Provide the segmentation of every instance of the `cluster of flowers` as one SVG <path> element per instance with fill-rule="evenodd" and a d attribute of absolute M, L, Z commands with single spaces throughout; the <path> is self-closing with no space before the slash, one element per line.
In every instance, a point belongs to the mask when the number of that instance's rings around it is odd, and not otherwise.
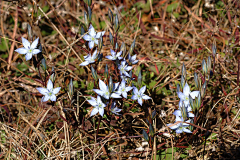
<path fill-rule="evenodd" d="M 189 133 L 193 133 L 186 127 L 189 127 L 189 123 L 191 123 L 191 118 L 194 118 L 194 114 L 190 112 L 192 112 L 192 108 L 190 105 L 190 98 L 194 99 L 199 96 L 200 92 L 201 91 L 195 91 L 191 92 L 190 89 L 189 85 L 187 83 L 184 85 L 183 92 L 177 92 L 179 99 L 180 97 L 179 105 L 179 109 L 174 111 L 174 113 L 173 113 L 176 117 L 175 124 L 176 125 L 169 123 L 171 124 L 167 124 L 171 129 L 176 130 L 176 133 L 180 133 L 184 132 Z M 181 122 L 180 123 L 176 123 L 177 122 Z M 183 123 L 185 122 L 189 122 L 187 123 Z"/>
<path fill-rule="evenodd" d="M 113 86 L 109 86 L 104 83 L 100 78 L 99 81 L 99 88 L 101 89 L 94 89 L 92 90 L 98 94 L 97 99 L 93 97 L 89 100 L 88 101 L 94 108 L 91 113 L 90 116 L 96 115 L 98 112 L 102 117 L 104 114 L 104 108 L 108 105 L 102 102 L 101 96 L 103 99 L 108 100 L 111 98 L 123 98 L 120 96 L 123 96 L 126 100 L 127 98 L 127 92 L 128 92 L 133 89 L 134 95 L 130 99 L 137 100 L 140 105 L 142 105 L 142 99 L 151 99 L 150 97 L 144 94 L 145 90 L 146 90 L 146 86 L 142 87 L 139 91 L 136 87 L 126 86 L 127 80 L 127 79 L 131 77 L 128 72 L 129 71 L 133 68 L 132 66 L 128 66 L 128 62 L 122 56 L 121 58 L 122 52 L 123 51 L 121 51 L 117 53 L 114 50 L 110 49 L 110 51 L 111 55 L 106 56 L 107 59 L 114 61 L 118 60 L 122 62 L 118 65 L 119 72 L 122 80 L 120 85 L 118 81 L 118 83 L 114 83 Z M 88 32 L 89 33 L 83 36 L 83 37 L 88 43 L 90 49 L 94 47 L 94 44 L 98 44 L 98 40 L 102 34 L 102 36 L 103 36 L 105 32 L 100 32 L 96 33 L 92 25 L 90 25 Z M 81 66 L 85 66 L 91 64 L 95 62 L 98 56 L 97 48 L 93 53 L 93 55 L 89 54 L 86 56 L 84 56 L 84 62 L 79 65 Z M 111 109 L 112 113 L 119 115 L 119 112 L 123 109 L 119 109 L 116 105 L 116 103 L 113 99 L 113 102 L 111 106 Z M 137 64 L 139 60 L 136 60 L 136 55 L 135 55 L 131 57 L 129 53 L 128 56 L 128 60 L 130 64 Z"/>
<path fill-rule="evenodd" d="M 133 100 L 138 100 L 139 105 L 142 105 L 142 99 L 151 99 L 150 97 L 144 94 L 145 90 L 146 90 L 146 86 L 142 87 L 139 91 L 136 87 L 126 86 L 126 79 L 131 78 L 128 72 L 134 67 L 128 65 L 128 63 L 133 64 L 137 64 L 139 60 L 136 60 L 136 55 L 132 56 L 128 55 L 128 62 L 127 62 L 125 58 L 121 57 L 122 51 L 116 53 L 114 50 L 110 49 L 111 55 L 105 57 L 108 59 L 114 61 L 118 60 L 122 63 L 118 65 L 119 72 L 122 80 L 120 84 L 116 83 L 111 87 L 107 86 L 100 78 L 99 81 L 99 89 L 94 89 L 92 90 L 98 94 L 97 98 L 91 97 L 88 101 L 94 108 L 91 113 L 91 116 L 96 115 L 98 112 L 102 117 L 104 114 L 104 108 L 108 104 L 103 103 L 101 97 L 108 101 L 111 98 L 122 98 L 121 95 L 127 100 L 127 92 L 133 89 L 134 95 L 130 98 Z M 25 54 L 26 60 L 30 60 L 34 54 L 37 54 L 41 52 L 37 47 L 39 39 L 34 40 L 32 44 L 26 39 L 22 37 L 23 48 L 19 48 L 14 50 L 20 54 Z M 50 99 L 52 101 L 56 101 L 56 95 L 60 91 L 61 87 L 53 88 L 53 84 L 50 78 L 47 84 L 47 88 L 38 87 L 37 89 L 40 93 L 44 95 L 42 98 L 42 102 L 46 102 Z M 92 25 L 90 25 L 88 32 L 83 38 L 88 41 L 88 45 L 91 50 L 94 46 L 94 44 L 98 44 L 99 37 L 104 35 L 105 31 L 96 33 Z M 98 56 L 97 48 L 92 55 L 90 54 L 84 57 L 84 62 L 79 65 L 84 66 L 94 63 Z M 120 109 L 116 107 L 116 103 L 114 100 L 111 106 L 111 111 L 115 114 L 119 115 Z"/>

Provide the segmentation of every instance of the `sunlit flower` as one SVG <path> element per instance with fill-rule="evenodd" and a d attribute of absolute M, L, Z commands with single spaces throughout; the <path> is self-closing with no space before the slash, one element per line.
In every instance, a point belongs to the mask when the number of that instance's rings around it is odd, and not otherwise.
<path fill-rule="evenodd" d="M 136 100 L 138 100 L 138 102 L 141 106 L 142 104 L 142 99 L 146 100 L 151 99 L 150 97 L 144 94 L 145 90 L 146 90 L 146 86 L 142 87 L 138 92 L 138 90 L 135 86 L 133 89 L 134 94 L 131 98 L 131 99 Z"/>
<path fill-rule="evenodd" d="M 53 89 L 53 84 L 51 80 L 49 79 L 47 84 L 47 88 L 44 88 L 40 87 L 36 88 L 40 93 L 44 95 L 44 97 L 42 97 L 42 102 L 45 102 L 49 100 L 50 99 L 52 101 L 56 101 L 56 94 L 60 91 L 61 87 L 56 87 L 58 88 Z"/>
<path fill-rule="evenodd" d="M 128 54 L 128 58 L 130 63 L 134 64 L 138 63 L 139 60 L 136 60 L 136 55 L 133 55 L 131 58 L 130 54 Z"/>
<path fill-rule="evenodd" d="M 24 47 L 16 49 L 15 51 L 19 53 L 20 54 L 25 54 L 26 61 L 30 60 L 34 54 L 37 54 L 41 52 L 39 49 L 36 49 L 38 44 L 39 38 L 36 39 L 36 41 L 35 39 L 31 45 L 30 42 L 26 39 L 22 37 L 22 43 Z"/>
<path fill-rule="evenodd" d="M 98 94 L 98 95 L 102 96 L 106 99 L 109 99 L 110 97 L 113 98 L 123 98 L 118 94 L 120 93 L 114 92 L 117 88 L 119 84 L 120 83 L 114 83 L 113 85 L 113 89 L 114 90 L 110 91 L 108 86 L 101 80 L 99 78 L 99 88 L 101 89 L 94 89 L 92 90 Z"/>
<path fill-rule="evenodd" d="M 120 65 L 118 67 L 119 71 L 120 69 L 120 74 L 123 75 L 130 77 L 130 75 L 126 72 L 129 71 L 133 68 L 132 66 L 128 66 L 125 60 L 123 61 L 122 61 Z"/>
<path fill-rule="evenodd" d="M 85 35 L 84 34 L 83 39 L 90 42 L 88 44 L 90 49 L 92 49 L 94 46 L 94 42 L 97 46 L 98 44 L 98 40 L 102 34 L 102 37 L 105 33 L 105 31 L 96 33 L 92 25 L 90 24 L 88 32 L 89 33 Z"/>
<path fill-rule="evenodd" d="M 133 88 L 129 86 L 127 88 L 126 85 L 126 81 L 124 80 L 123 79 L 118 89 L 117 93 L 122 94 L 123 97 L 127 99 L 127 92 L 131 90 Z"/>
<path fill-rule="evenodd" d="M 111 49 L 110 48 L 111 55 L 106 56 L 106 58 L 110 60 L 114 60 L 118 59 L 120 60 L 123 58 L 121 57 L 120 57 L 122 53 L 122 51 L 121 51 L 117 53 L 113 50 Z"/>
<path fill-rule="evenodd" d="M 184 102 L 184 106 L 189 108 L 190 107 L 191 109 L 189 101 L 189 96 L 191 96 L 194 100 L 198 95 L 199 94 L 201 93 L 199 91 L 195 91 L 191 92 L 190 89 L 189 85 L 186 83 L 183 89 L 183 93 L 181 92 L 177 92 L 178 96 L 180 99 L 179 103 L 179 107 L 182 107 L 183 106 L 182 102 L 183 104 Z"/>
<path fill-rule="evenodd" d="M 122 111 L 122 109 L 118 109 L 120 108 L 116 107 L 116 102 L 114 101 L 111 106 L 111 112 L 117 115 L 122 115 L 117 112 L 120 112 Z"/>
<path fill-rule="evenodd" d="M 183 117 L 176 116 L 176 118 L 175 123 L 179 121 L 181 121 L 181 122 L 170 127 L 170 124 L 171 125 L 173 124 L 171 123 L 166 125 L 169 126 L 169 128 L 172 128 L 170 129 L 177 131 L 175 132 L 179 134 L 183 132 L 190 133 L 192 133 L 189 129 L 185 128 L 189 126 L 189 124 L 185 123 L 184 124 L 184 120 Z M 190 123 L 191 120 L 187 120 L 186 122 Z"/>
<path fill-rule="evenodd" d="M 100 96 L 97 96 L 97 99 L 92 97 L 91 96 L 91 100 L 86 100 L 94 107 L 90 115 L 91 116 L 96 115 L 98 112 L 103 118 L 104 112 L 104 107 L 106 107 L 106 106 L 102 101 Z"/>
<path fill-rule="evenodd" d="M 92 56 L 91 56 L 90 52 L 87 56 L 84 56 L 85 61 L 80 64 L 80 66 L 85 66 L 91 63 L 94 63 L 96 58 L 97 58 L 97 50 L 95 50 Z"/>

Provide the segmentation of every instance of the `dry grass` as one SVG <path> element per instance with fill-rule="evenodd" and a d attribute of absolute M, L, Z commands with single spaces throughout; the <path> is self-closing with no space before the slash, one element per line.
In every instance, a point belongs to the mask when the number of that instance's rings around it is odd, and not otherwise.
<path fill-rule="evenodd" d="M 125 108 L 133 107 L 130 111 L 118 116 L 103 118 L 89 116 L 91 107 L 86 100 L 87 96 L 92 95 L 91 88 L 94 84 L 90 69 L 86 67 L 79 67 L 84 55 L 88 52 L 80 34 L 81 26 L 84 26 L 84 2 L 73 0 L 60 0 L 44 1 L 21 0 L 12 2 L 0 1 L 1 11 L 0 77 L 0 109 L 1 113 L 0 120 L 1 139 L 0 148 L 0 159 L 127 159 L 131 157 L 135 159 L 218 159 L 239 159 L 239 115 L 240 111 L 239 86 L 239 72 L 240 68 L 239 49 L 239 13 L 240 3 L 236 0 L 229 1 L 225 0 L 210 3 L 200 0 L 194 2 L 190 0 L 177 0 L 173 2 L 169 0 L 153 1 L 131 1 L 127 0 L 119 1 L 94 1 L 92 22 L 97 31 L 106 30 L 102 52 L 104 56 L 108 54 L 111 47 L 108 36 L 110 31 L 113 33 L 108 17 L 108 7 L 120 17 L 121 26 L 118 33 L 118 44 L 126 43 L 127 51 L 136 37 L 135 53 L 140 61 L 134 68 L 134 77 L 138 78 L 136 72 L 141 68 L 143 75 L 143 81 L 147 86 L 147 92 L 153 99 L 147 102 L 141 107 L 131 102 Z M 214 63 L 213 74 L 210 78 L 202 106 L 196 119 L 193 134 L 182 134 L 177 136 L 167 128 L 166 124 L 174 122 L 173 110 L 177 108 L 179 100 L 176 93 L 176 84 L 180 83 L 182 62 L 186 66 L 188 82 L 195 90 L 193 76 L 195 72 L 201 75 L 201 62 L 210 55 Z M 32 60 L 26 62 L 25 57 L 13 51 L 22 46 L 21 37 L 28 37 L 26 23 L 31 25 L 34 37 L 40 37 L 40 41 L 43 48 L 43 56 L 47 62 L 48 69 L 46 75 L 41 67 L 36 66 L 40 57 L 35 57 L 36 63 Z M 55 86 L 62 87 L 56 103 L 41 103 L 41 95 L 35 88 L 43 86 L 38 79 L 43 79 L 50 75 L 53 66 L 55 70 Z M 146 121 L 155 109 L 158 115 L 153 119 L 154 133 L 153 142 L 146 144 L 142 134 L 143 129 L 149 131 L 149 125 Z M 72 77 L 75 87 L 73 97 L 68 93 L 68 86 Z M 105 60 L 98 65 L 97 72 L 102 75 L 105 65 L 110 63 Z M 212 46 L 216 42 L 217 53 L 213 60 Z M 209 8 L 212 4 L 215 8 Z"/>

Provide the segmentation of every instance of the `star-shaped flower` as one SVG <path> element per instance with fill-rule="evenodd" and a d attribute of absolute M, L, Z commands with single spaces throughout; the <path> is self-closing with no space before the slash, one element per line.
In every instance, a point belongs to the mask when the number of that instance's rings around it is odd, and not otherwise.
<path fill-rule="evenodd" d="M 97 58 L 97 50 L 95 50 L 92 56 L 91 56 L 90 52 L 87 56 L 84 56 L 85 61 L 80 64 L 80 66 L 85 66 L 91 63 L 94 63 L 96 58 Z"/>
<path fill-rule="evenodd" d="M 138 102 L 142 107 L 142 99 L 146 100 L 151 99 L 150 97 L 144 94 L 145 90 L 146 90 L 146 86 L 142 87 L 138 92 L 138 90 L 135 86 L 133 89 L 134 94 L 131 98 L 131 99 L 136 100 L 138 100 Z"/>
<path fill-rule="evenodd" d="M 120 74 L 123 75 L 130 77 L 130 75 L 126 72 L 129 71 L 133 68 L 132 66 L 128 66 L 126 61 L 124 60 L 125 61 L 121 61 L 121 63 L 118 67 L 119 71 L 120 69 Z"/>
<path fill-rule="evenodd" d="M 106 106 L 102 101 L 100 96 L 97 96 L 97 99 L 92 97 L 91 96 L 91 100 L 87 100 L 94 108 L 91 113 L 90 116 L 96 115 L 98 112 L 103 118 L 104 112 L 104 107 L 106 107 Z"/>
<path fill-rule="evenodd" d="M 51 80 L 49 79 L 47 84 L 47 88 L 44 88 L 40 87 L 36 88 L 40 93 L 44 95 L 44 97 L 42 97 L 42 102 L 45 102 L 49 100 L 50 99 L 52 101 L 56 101 L 56 94 L 60 91 L 61 87 L 56 87 L 58 88 L 53 89 L 53 84 Z"/>
<path fill-rule="evenodd" d="M 83 36 L 84 40 L 89 41 L 89 42 L 88 44 L 90 49 L 92 49 L 94 46 L 94 42 L 97 46 L 98 44 L 98 40 L 102 34 L 102 37 L 105 33 L 105 31 L 96 33 L 92 25 L 90 24 L 88 31 L 88 34 L 87 34 Z"/>
<path fill-rule="evenodd" d="M 114 90 L 110 91 L 108 86 L 101 80 L 99 78 L 99 84 L 100 90 L 98 89 L 94 89 L 92 90 L 98 94 L 98 95 L 102 96 L 106 99 L 109 99 L 110 97 L 113 98 L 122 98 L 116 91 L 116 93 L 114 92 L 117 88 L 119 84 L 120 83 L 114 83 L 113 88 L 113 89 Z"/>
<path fill-rule="evenodd" d="M 34 54 L 37 54 L 41 52 L 39 49 L 36 49 L 38 44 L 39 38 L 36 39 L 36 41 L 35 39 L 31 45 L 30 42 L 26 39 L 22 37 L 22 43 L 24 47 L 16 49 L 17 50 L 14 50 L 20 54 L 27 54 L 25 55 L 26 61 L 27 61 L 31 59 Z"/>
<path fill-rule="evenodd" d="M 117 112 L 120 112 L 122 111 L 122 109 L 118 109 L 120 108 L 116 107 L 116 102 L 114 101 L 111 106 L 111 112 L 117 115 L 122 115 Z"/>
<path fill-rule="evenodd" d="M 114 50 L 110 49 L 111 55 L 110 57 L 110 55 L 105 57 L 110 60 L 114 60 L 118 59 L 120 60 L 123 58 L 121 57 L 120 57 L 122 53 L 122 51 L 121 51 L 116 54 L 116 52 Z"/>
<path fill-rule="evenodd" d="M 139 63 L 137 62 L 140 60 L 136 60 L 136 55 L 133 55 L 131 58 L 130 54 L 128 54 L 128 58 L 130 63 L 133 64 Z"/>
<path fill-rule="evenodd" d="M 195 91 L 191 92 L 190 89 L 189 85 L 186 83 L 183 89 L 183 93 L 181 92 L 177 92 L 178 96 L 180 99 L 179 103 L 179 107 L 183 106 L 182 102 L 183 104 L 184 102 L 184 106 L 189 108 L 190 107 L 191 109 L 189 101 L 189 96 L 191 96 L 194 100 L 198 95 L 199 94 L 201 93 L 199 91 Z"/>
<path fill-rule="evenodd" d="M 123 97 L 127 99 L 127 92 L 131 90 L 133 88 L 129 86 L 127 88 L 126 85 L 126 81 L 123 79 L 118 89 L 117 94 L 118 92 L 121 96 L 121 93 Z"/>
<path fill-rule="evenodd" d="M 172 129 L 177 131 L 175 132 L 179 134 L 183 132 L 189 133 L 192 133 L 189 129 L 185 128 L 189 126 L 189 124 L 185 123 L 184 124 L 184 119 L 182 117 L 176 116 L 176 118 L 175 122 L 181 121 L 181 122 L 177 124 L 170 127 L 170 126 L 171 125 L 173 124 L 171 123 L 166 125 L 169 126 L 169 128 L 170 128 Z M 191 120 L 187 120 L 186 122 L 190 123 Z"/>

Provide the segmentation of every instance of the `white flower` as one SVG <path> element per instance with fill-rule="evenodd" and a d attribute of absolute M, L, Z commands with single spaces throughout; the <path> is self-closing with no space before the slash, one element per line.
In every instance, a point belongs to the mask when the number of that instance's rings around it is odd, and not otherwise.
<path fill-rule="evenodd" d="M 47 88 L 44 88 L 40 87 L 36 88 L 40 93 L 44 95 L 44 97 L 42 97 L 42 102 L 45 102 L 49 100 L 50 99 L 52 101 L 56 101 L 56 94 L 60 91 L 61 87 L 56 87 L 58 88 L 53 89 L 53 84 L 51 80 L 49 79 L 47 84 Z"/>
<path fill-rule="evenodd" d="M 90 116 L 96 115 L 98 112 L 103 118 L 104 112 L 104 107 L 106 107 L 106 106 L 102 101 L 100 97 L 101 96 L 97 96 L 97 99 L 96 99 L 92 97 L 91 96 L 91 100 L 87 100 L 94 108 L 91 113 Z"/>
<path fill-rule="evenodd" d="M 126 87 L 126 81 L 124 80 L 123 79 L 118 89 L 117 94 L 118 92 L 121 96 L 121 93 L 123 97 L 127 99 L 127 92 L 131 90 L 133 88 L 129 86 L 130 87 Z"/>
<path fill-rule="evenodd" d="M 112 56 L 106 56 L 106 58 L 110 60 L 114 60 L 118 59 L 120 60 L 123 58 L 121 57 L 120 57 L 122 53 L 122 51 L 121 51 L 116 54 L 116 52 L 114 50 L 110 49 L 111 55 Z"/>
<path fill-rule="evenodd" d="M 135 86 L 133 89 L 134 94 L 131 98 L 131 99 L 136 100 L 138 100 L 138 102 L 142 107 L 142 99 L 148 100 L 146 99 L 152 99 L 150 97 L 142 93 L 144 93 L 146 89 L 146 86 L 145 86 L 143 87 L 138 91 L 138 90 Z"/>
<path fill-rule="evenodd" d="M 120 112 L 122 111 L 122 109 L 118 109 L 120 108 L 116 107 L 116 102 L 114 101 L 111 106 L 111 112 L 117 115 L 122 115 L 117 112 Z"/>
<path fill-rule="evenodd" d="M 199 94 L 201 93 L 199 91 L 195 91 L 191 92 L 190 89 L 189 85 L 186 83 L 183 89 L 183 93 L 181 92 L 177 92 L 178 96 L 180 99 L 179 103 L 179 107 L 182 107 L 183 106 L 182 102 L 183 104 L 184 102 L 184 106 L 188 108 L 189 111 L 191 107 L 190 108 L 189 97 L 190 95 L 194 100 L 198 95 Z"/>
<path fill-rule="evenodd" d="M 130 54 L 128 54 L 128 58 L 130 63 L 134 64 L 138 63 L 139 60 L 136 60 L 136 55 L 133 55 L 131 58 Z"/>
<path fill-rule="evenodd" d="M 126 72 L 129 71 L 134 67 L 130 66 L 127 66 L 126 61 L 125 60 L 120 63 L 122 64 L 118 66 L 119 71 L 120 69 L 120 74 L 123 75 L 130 77 L 130 75 Z"/>
<path fill-rule="evenodd" d="M 176 116 L 176 118 L 175 122 L 181 121 L 181 122 L 177 124 L 170 127 L 168 127 L 174 130 L 176 130 L 176 133 L 180 134 L 180 133 L 184 132 L 188 133 L 192 133 L 189 129 L 185 128 L 189 126 L 189 124 L 185 123 L 184 122 L 183 117 Z M 190 123 L 191 120 L 187 120 L 186 122 Z M 171 123 L 169 124 L 166 125 L 168 126 L 173 125 Z"/>
<path fill-rule="evenodd" d="M 123 98 L 117 93 L 111 93 L 114 92 L 116 90 L 119 84 L 120 83 L 115 83 L 113 86 L 113 90 L 111 91 L 109 91 L 109 87 L 101 80 L 99 78 L 99 84 L 100 90 L 98 89 L 94 89 L 92 90 L 98 94 L 98 95 L 102 96 L 106 99 L 109 99 L 110 97 L 113 98 Z"/>
<path fill-rule="evenodd" d="M 22 43 L 24 47 L 23 48 L 19 48 L 14 51 L 18 52 L 20 54 L 27 54 L 25 55 L 26 61 L 27 61 L 31 59 L 34 54 L 37 54 L 41 52 L 39 49 L 35 49 L 37 48 L 39 38 L 36 39 L 36 41 L 35 39 L 31 45 L 30 42 L 26 39 L 22 37 Z"/>
<path fill-rule="evenodd" d="M 91 63 L 94 63 L 96 58 L 97 58 L 97 50 L 95 50 L 92 56 L 91 56 L 90 52 L 87 56 L 84 56 L 85 61 L 80 64 L 80 66 L 85 66 Z"/>
<path fill-rule="evenodd" d="M 89 42 L 88 44 L 90 49 L 92 49 L 94 47 L 94 43 L 98 45 L 98 40 L 102 34 L 102 37 L 105 33 L 105 31 L 96 33 L 92 25 L 90 24 L 88 32 L 89 33 L 83 36 L 83 37 L 86 41 L 90 41 Z"/>

